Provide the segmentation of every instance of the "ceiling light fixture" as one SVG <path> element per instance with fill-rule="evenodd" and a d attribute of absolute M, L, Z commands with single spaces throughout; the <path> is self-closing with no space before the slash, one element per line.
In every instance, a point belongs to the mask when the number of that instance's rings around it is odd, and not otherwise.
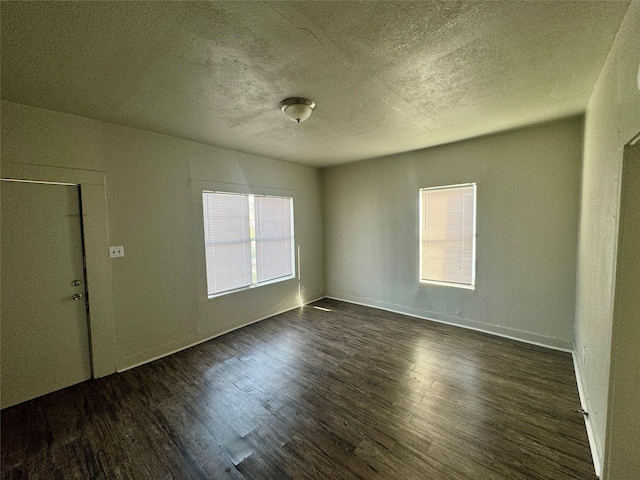
<path fill-rule="evenodd" d="M 280 102 L 280 107 L 284 114 L 293 121 L 299 123 L 309 118 L 315 109 L 316 103 L 309 99 L 298 97 L 291 97 Z"/>

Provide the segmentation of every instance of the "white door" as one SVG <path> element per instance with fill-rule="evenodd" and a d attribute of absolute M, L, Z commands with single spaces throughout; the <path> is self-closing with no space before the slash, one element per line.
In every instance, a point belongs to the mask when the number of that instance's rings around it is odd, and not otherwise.
<path fill-rule="evenodd" d="M 79 192 L 79 188 L 74 186 L 0 181 L 1 215 L 0 219 L 1 253 L 0 315 L 1 345 L 1 379 L 0 402 L 3 408 L 25 401 L 91 378 L 90 354 L 85 294 Z"/>

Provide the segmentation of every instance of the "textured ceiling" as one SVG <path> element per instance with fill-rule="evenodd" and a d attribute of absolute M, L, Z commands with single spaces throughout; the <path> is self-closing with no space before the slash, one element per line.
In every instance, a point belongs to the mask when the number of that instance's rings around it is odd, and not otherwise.
<path fill-rule="evenodd" d="M 582 112 L 627 8 L 627 1 L 379 2 L 2 2 L 1 93 L 6 100 L 131 126 L 270 157 L 315 166 L 330 165 L 431 146 Z M 277 104 L 288 96 L 305 96 L 317 102 L 316 111 L 309 120 L 297 126 L 281 113 Z"/>

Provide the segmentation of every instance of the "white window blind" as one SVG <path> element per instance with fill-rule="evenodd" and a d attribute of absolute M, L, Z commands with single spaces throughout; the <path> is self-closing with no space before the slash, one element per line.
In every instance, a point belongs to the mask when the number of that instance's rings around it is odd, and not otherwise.
<path fill-rule="evenodd" d="M 475 283 L 475 230 L 476 184 L 450 186 L 420 189 L 420 209 L 421 213 L 420 226 L 420 281 L 451 285 L 473 287 Z"/>
<path fill-rule="evenodd" d="M 292 200 L 288 198 L 264 197 L 255 197 L 255 230 L 256 252 L 256 269 L 257 281 L 261 282 L 293 275 L 293 268 L 292 248 L 293 242 L 292 215 Z"/>
<path fill-rule="evenodd" d="M 294 277 L 293 199 L 288 198 L 202 191 L 205 241 L 205 253 L 208 295 L 212 296 L 264 283 Z"/>
<path fill-rule="evenodd" d="M 248 286 L 252 284 L 251 240 L 249 218 L 249 198 L 243 195 L 221 194 L 209 192 L 203 192 L 203 204 L 205 235 L 205 246 L 208 294 L 212 295 L 218 293 Z"/>

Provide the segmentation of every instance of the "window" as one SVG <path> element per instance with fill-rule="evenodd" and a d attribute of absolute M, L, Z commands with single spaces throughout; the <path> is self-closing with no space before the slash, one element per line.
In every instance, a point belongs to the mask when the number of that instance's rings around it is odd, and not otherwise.
<path fill-rule="evenodd" d="M 420 282 L 474 289 L 475 284 L 475 252 L 476 234 L 475 230 L 476 184 L 466 184 L 420 189 Z"/>
<path fill-rule="evenodd" d="M 207 284 L 208 293 L 210 297 L 257 285 L 293 278 L 294 266 L 293 199 L 290 198 L 202 191 Z"/>

